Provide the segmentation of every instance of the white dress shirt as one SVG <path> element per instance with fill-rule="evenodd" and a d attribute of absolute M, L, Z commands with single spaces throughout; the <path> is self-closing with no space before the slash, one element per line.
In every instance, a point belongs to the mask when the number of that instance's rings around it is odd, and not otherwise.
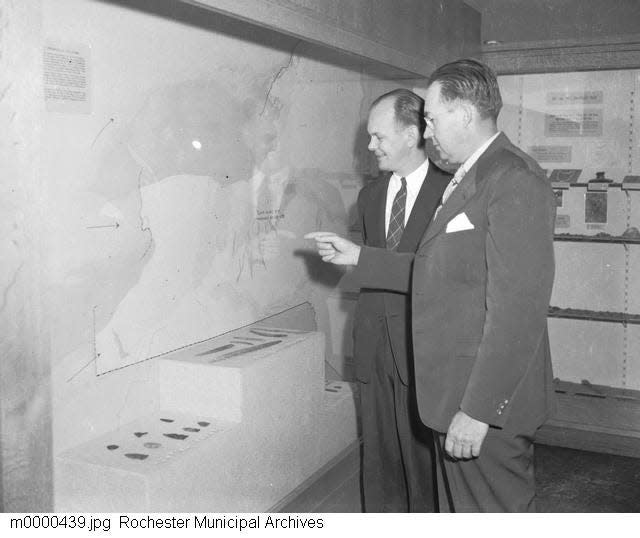
<path fill-rule="evenodd" d="M 435 220 L 441 209 L 457 186 L 461 182 L 465 175 L 489 146 L 498 136 L 501 132 L 499 131 L 485 142 L 471 154 L 471 156 L 458 168 L 453 177 L 445 189 L 440 203 L 433 215 L 433 220 Z"/>
<path fill-rule="evenodd" d="M 499 135 L 502 131 L 498 131 L 471 154 L 471 155 L 459 168 L 457 172 L 456 170 L 456 175 L 460 175 L 462 177 L 468 172 L 475 163 L 491 144 Z"/>
<path fill-rule="evenodd" d="M 404 222 L 405 226 L 410 216 L 411 212 L 428 171 L 429 164 L 429 160 L 425 158 L 425 161 L 415 170 L 405 177 L 407 185 L 407 192 L 405 208 Z M 391 213 L 392 205 L 395 197 L 401 186 L 401 176 L 393 172 L 388 184 L 385 213 L 385 236 L 387 235 Z"/>
<path fill-rule="evenodd" d="M 471 154 L 471 155 L 465 162 L 461 163 L 464 168 L 464 173 L 466 174 L 476 162 L 480 157 L 486 150 L 502 131 L 499 131 L 495 134 L 481 146 Z"/>

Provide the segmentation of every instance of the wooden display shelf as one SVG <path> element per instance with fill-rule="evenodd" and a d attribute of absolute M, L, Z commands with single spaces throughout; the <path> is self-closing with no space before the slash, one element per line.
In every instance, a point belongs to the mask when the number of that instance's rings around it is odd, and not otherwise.
<path fill-rule="evenodd" d="M 621 236 L 596 236 L 590 235 L 568 234 L 554 234 L 554 241 L 575 242 L 602 243 L 625 244 L 640 244 L 640 238 L 629 238 Z"/>
<path fill-rule="evenodd" d="M 567 308 L 563 309 L 554 306 L 550 306 L 548 312 L 548 317 L 554 318 L 577 319 L 575 320 L 594 321 L 630 324 L 640 324 L 640 315 L 618 312 L 584 310 Z"/>
<path fill-rule="evenodd" d="M 596 186 L 605 185 L 609 188 L 621 188 L 624 184 L 620 182 L 590 182 L 592 183 L 584 182 L 575 182 L 571 183 L 561 182 L 557 182 L 553 181 L 551 185 L 555 188 L 562 188 L 563 186 L 574 187 L 588 187 L 590 184 L 593 189 L 595 185 Z"/>
<path fill-rule="evenodd" d="M 636 457 L 640 457 L 640 391 L 628 389 L 555 380 L 555 390 L 558 407 L 556 414 L 548 420 L 536 434 L 536 443 Z"/>
<path fill-rule="evenodd" d="M 552 181 L 551 184 L 553 189 L 566 189 L 572 187 L 590 187 L 590 190 L 597 192 L 598 191 L 605 192 L 609 188 L 620 188 L 623 190 L 640 190 L 640 183 L 635 181 L 619 182 L 574 182 L 570 183 L 559 181 Z"/>

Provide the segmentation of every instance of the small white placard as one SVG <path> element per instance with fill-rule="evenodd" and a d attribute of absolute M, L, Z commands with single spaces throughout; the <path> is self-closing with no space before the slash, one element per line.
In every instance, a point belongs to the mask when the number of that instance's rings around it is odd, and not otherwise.
<path fill-rule="evenodd" d="M 89 47 L 84 45 L 61 45 L 57 43 L 47 42 L 44 47 L 43 56 L 43 67 L 44 97 L 47 111 L 82 114 L 89 114 L 91 110 L 91 93 L 89 55 Z"/>

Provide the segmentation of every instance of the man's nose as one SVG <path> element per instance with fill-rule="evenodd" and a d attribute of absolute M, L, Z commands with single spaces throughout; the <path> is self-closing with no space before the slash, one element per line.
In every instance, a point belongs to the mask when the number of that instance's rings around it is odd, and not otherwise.
<path fill-rule="evenodd" d="M 375 145 L 373 137 L 372 139 L 371 137 L 368 145 L 368 149 L 369 151 L 373 151 L 376 149 L 376 145 Z"/>
<path fill-rule="evenodd" d="M 423 135 L 423 137 L 425 140 L 433 137 L 434 135 L 432 128 L 428 125 L 424 127 L 426 128 L 425 129 Z"/>

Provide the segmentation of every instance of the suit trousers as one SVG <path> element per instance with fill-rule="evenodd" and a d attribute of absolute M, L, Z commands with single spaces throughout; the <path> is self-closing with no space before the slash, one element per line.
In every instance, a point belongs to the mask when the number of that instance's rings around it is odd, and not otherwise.
<path fill-rule="evenodd" d="M 433 456 L 433 432 L 419 421 L 414 391 L 403 383 L 398 375 L 390 346 L 385 335 L 385 341 L 376 355 L 371 378 L 368 383 L 360 383 L 361 413 L 363 441 L 362 480 L 365 512 L 433 512 L 436 508 L 435 462 Z"/>
<path fill-rule="evenodd" d="M 535 512 L 535 494 L 533 433 L 517 435 L 509 433 L 497 428 L 490 427 L 481 448 L 479 457 L 467 460 L 456 460 L 447 455 L 444 449 L 446 434 L 435 433 L 437 457 L 437 476 L 440 512 Z"/>

